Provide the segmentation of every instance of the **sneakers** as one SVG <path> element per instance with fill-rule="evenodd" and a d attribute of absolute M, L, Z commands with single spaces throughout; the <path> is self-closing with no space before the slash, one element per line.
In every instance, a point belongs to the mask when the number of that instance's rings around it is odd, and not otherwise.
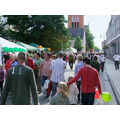
<path fill-rule="evenodd" d="M 80 101 L 77 101 L 77 104 L 80 104 Z"/>
<path fill-rule="evenodd" d="M 38 94 L 42 93 L 40 92 L 42 91 L 38 91 Z"/>
<path fill-rule="evenodd" d="M 46 98 L 49 98 L 50 95 L 46 95 L 45 99 Z"/>

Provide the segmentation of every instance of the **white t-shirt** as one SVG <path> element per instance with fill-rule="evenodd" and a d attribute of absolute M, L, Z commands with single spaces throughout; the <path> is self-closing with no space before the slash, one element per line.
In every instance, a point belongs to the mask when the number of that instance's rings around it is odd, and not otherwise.
<path fill-rule="evenodd" d="M 105 62 L 105 56 L 102 54 L 100 57 L 100 61 L 103 62 Z"/>
<path fill-rule="evenodd" d="M 117 55 L 114 55 L 113 59 L 116 61 L 120 61 L 120 55 L 116 54 Z"/>
<path fill-rule="evenodd" d="M 99 55 L 97 55 L 98 61 L 100 64 L 101 60 L 101 56 Z"/>
<path fill-rule="evenodd" d="M 58 83 L 62 81 L 64 82 L 65 81 L 64 76 L 65 71 L 66 67 L 66 62 L 59 58 L 57 58 L 57 59 L 52 61 L 51 63 L 50 70 L 52 70 L 52 74 L 51 79 L 52 82 L 57 82 Z"/>

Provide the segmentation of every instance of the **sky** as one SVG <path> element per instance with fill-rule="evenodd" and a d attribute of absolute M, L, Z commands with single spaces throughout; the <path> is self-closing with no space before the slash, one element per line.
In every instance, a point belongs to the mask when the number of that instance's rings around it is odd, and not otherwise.
<path fill-rule="evenodd" d="M 106 34 L 105 34 L 107 30 L 111 16 L 109 15 L 85 15 L 84 18 L 84 25 L 88 25 L 89 23 L 89 28 L 91 32 L 95 38 L 94 39 L 94 44 L 101 49 L 102 49 L 102 41 L 106 39 Z M 69 19 L 67 18 L 69 17 L 65 16 L 66 19 Z M 65 26 L 68 27 L 67 23 Z"/>

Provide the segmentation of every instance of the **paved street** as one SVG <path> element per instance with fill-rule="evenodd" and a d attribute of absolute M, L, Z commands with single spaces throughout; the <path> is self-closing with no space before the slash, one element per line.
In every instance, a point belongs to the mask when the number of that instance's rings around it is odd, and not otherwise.
<path fill-rule="evenodd" d="M 99 76 L 102 88 L 102 92 L 109 92 L 111 94 L 111 98 L 112 98 L 110 102 L 108 103 L 106 103 L 102 101 L 101 104 L 102 105 L 117 105 L 118 103 L 116 100 L 116 96 L 115 95 L 112 86 L 111 88 L 110 78 L 106 75 L 108 74 L 113 73 L 112 76 L 113 75 L 117 72 L 114 73 L 112 72 L 110 71 L 114 71 L 112 67 L 114 67 L 112 61 L 111 63 L 108 59 L 106 62 L 105 69 L 106 70 L 102 73 L 101 71 L 99 74 Z M 42 93 L 40 94 L 39 95 L 39 101 L 41 105 L 49 105 L 50 101 L 50 98 L 45 98 L 45 97 Z M 73 75 L 74 75 L 74 70 L 70 70 L 69 66 L 68 65 L 67 63 L 67 68 L 65 74 L 65 79 L 67 82 L 68 76 Z M 10 97 L 8 97 L 7 104 L 10 104 Z M 95 100 L 95 105 L 98 104 L 97 100 L 96 102 Z M 118 69 L 117 73 L 119 71 Z M 107 72 L 107 74 L 105 73 Z M 117 78 L 117 76 L 115 77 Z M 115 79 L 117 80 L 119 79 Z"/>

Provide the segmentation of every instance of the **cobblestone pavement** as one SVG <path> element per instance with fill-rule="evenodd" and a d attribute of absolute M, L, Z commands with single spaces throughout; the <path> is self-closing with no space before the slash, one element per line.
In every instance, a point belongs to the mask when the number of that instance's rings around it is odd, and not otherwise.
<path fill-rule="evenodd" d="M 106 73 L 106 71 L 102 72 L 104 73 L 100 72 L 99 74 L 100 82 L 101 82 L 102 92 L 109 92 L 111 94 L 112 98 L 110 102 L 108 103 L 106 103 L 102 101 L 100 104 L 103 105 L 117 105 L 116 98 L 113 91 L 111 87 L 111 85 L 109 81 L 109 79 Z M 41 105 L 49 105 L 50 103 L 51 98 L 49 97 L 50 98 L 45 98 L 45 97 L 42 92 L 40 95 L 39 93 L 39 101 Z M 74 75 L 74 69 L 75 65 L 74 64 L 73 70 L 70 70 L 68 63 L 67 65 L 67 69 L 65 71 L 65 80 L 67 83 L 68 78 L 70 75 Z M 112 69 L 108 67 L 112 66 L 111 63 L 112 62 L 107 61 L 106 65 L 106 70 L 107 69 L 111 70 Z M 7 102 L 7 104 L 11 104 L 10 101 L 10 97 L 8 97 Z M 100 103 L 97 101 L 95 101 L 95 105 L 98 105 Z M 109 63 L 111 65 L 107 66 Z"/>

